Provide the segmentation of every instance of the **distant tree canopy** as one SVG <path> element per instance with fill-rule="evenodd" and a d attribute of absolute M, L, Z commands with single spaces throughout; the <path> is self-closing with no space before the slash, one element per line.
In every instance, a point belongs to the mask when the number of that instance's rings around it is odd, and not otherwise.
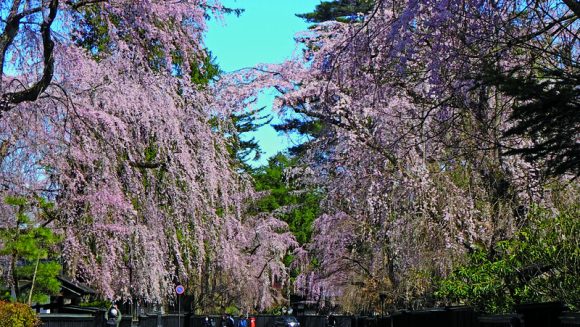
<path fill-rule="evenodd" d="M 320 207 L 319 203 L 322 195 L 319 190 L 308 188 L 303 185 L 300 185 L 298 176 L 292 177 L 292 170 L 299 166 L 299 156 L 289 156 L 279 153 L 268 160 L 268 164 L 254 170 L 252 174 L 256 191 L 261 192 L 265 192 L 265 195 L 256 201 L 251 210 L 258 212 L 270 212 L 280 219 L 288 223 L 291 231 L 295 236 L 298 242 L 303 245 L 307 243 L 311 240 L 313 229 L 313 223 L 320 213 Z"/>

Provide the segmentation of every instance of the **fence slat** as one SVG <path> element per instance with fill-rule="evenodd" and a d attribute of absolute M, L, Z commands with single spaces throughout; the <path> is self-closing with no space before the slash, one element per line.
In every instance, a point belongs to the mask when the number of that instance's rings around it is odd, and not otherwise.
<path fill-rule="evenodd" d="M 524 326 L 522 316 L 517 314 L 505 314 L 507 315 L 502 315 L 484 316 L 478 317 L 479 327 L 520 327 Z"/>
<path fill-rule="evenodd" d="M 526 327 L 560 327 L 559 317 L 564 309 L 564 305 L 560 302 L 551 302 L 547 303 L 537 303 L 520 305 L 516 306 L 516 312 L 522 315 Z"/>

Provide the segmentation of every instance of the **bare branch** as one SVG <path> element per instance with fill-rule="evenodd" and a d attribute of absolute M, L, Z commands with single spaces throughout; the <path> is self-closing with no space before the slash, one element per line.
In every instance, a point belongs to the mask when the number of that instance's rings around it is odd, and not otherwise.
<path fill-rule="evenodd" d="M 8 17 L 6 21 L 6 25 L 4 31 L 0 37 L 0 76 L 3 76 L 4 71 L 4 67 L 5 55 L 8 48 L 12 43 L 18 32 L 20 24 L 20 19 L 18 13 L 18 8 L 20 5 L 21 0 L 14 0 L 13 4 Z M 2 86 L 0 84 L 0 91 Z"/>
<path fill-rule="evenodd" d="M 59 0 L 51 0 L 49 7 L 49 13 L 41 25 L 40 31 L 42 36 L 43 46 L 43 60 L 44 66 L 42 76 L 34 85 L 27 89 L 20 91 L 3 94 L 0 100 L 0 112 L 5 112 L 11 110 L 14 105 L 27 101 L 33 101 L 37 99 L 42 92 L 44 92 L 51 82 L 54 74 L 54 42 L 51 37 L 51 27 L 56 17 L 58 10 Z M 8 30 L 11 33 L 8 38 L 9 43 L 12 42 L 18 31 L 18 26 L 21 19 L 16 19 L 13 24 L 17 24 L 11 28 L 13 28 L 12 32 L 6 27 L 5 34 Z M 6 49 L 10 44 L 5 44 L 0 46 L 4 46 L 1 61 L 3 62 Z M 16 1 L 13 3 L 18 3 L 21 1 Z"/>

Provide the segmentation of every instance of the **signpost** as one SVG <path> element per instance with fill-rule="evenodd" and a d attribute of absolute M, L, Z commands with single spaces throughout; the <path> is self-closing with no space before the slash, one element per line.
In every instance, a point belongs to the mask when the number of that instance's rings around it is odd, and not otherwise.
<path fill-rule="evenodd" d="M 180 299 L 182 294 L 185 292 L 185 287 L 180 284 L 175 287 L 175 292 L 177 293 L 178 303 L 178 327 L 181 327 L 180 321 L 181 309 Z"/>

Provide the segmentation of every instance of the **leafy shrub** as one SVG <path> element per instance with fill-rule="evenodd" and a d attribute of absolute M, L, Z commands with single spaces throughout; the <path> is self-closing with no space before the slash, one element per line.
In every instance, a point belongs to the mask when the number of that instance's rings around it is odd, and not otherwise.
<path fill-rule="evenodd" d="M 24 304 L 19 303 L 15 303 L 0 301 L 0 327 L 34 327 L 40 325 L 40 320 L 34 311 L 28 306 Z"/>
<path fill-rule="evenodd" d="M 533 302 L 562 301 L 575 311 L 580 307 L 580 290 L 577 283 L 580 278 L 580 226 L 580 206 L 576 205 L 555 215 L 549 210 L 534 208 L 528 218 L 528 225 L 520 230 L 510 239 L 499 242 L 490 249 L 479 248 L 469 255 L 467 264 L 457 268 L 447 279 L 441 281 L 436 295 L 450 302 L 472 305 L 485 312 L 494 313 L 511 311 L 514 305 Z"/>

